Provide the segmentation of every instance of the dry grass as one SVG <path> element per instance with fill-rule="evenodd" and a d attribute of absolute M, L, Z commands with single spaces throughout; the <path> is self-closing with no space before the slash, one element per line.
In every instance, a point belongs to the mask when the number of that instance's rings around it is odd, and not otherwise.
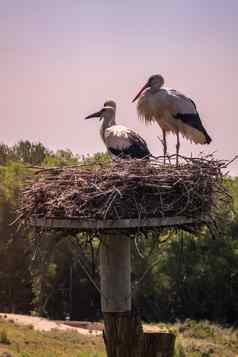
<path fill-rule="evenodd" d="M 36 331 L 30 326 L 21 326 L 0 319 L 0 332 L 4 330 L 9 343 L 7 344 L 0 342 L 0 353 L 6 351 L 11 353 L 15 357 L 83 357 L 105 357 L 104 351 L 104 345 L 101 337 L 93 336 L 85 336 L 81 335 L 77 332 L 68 332 L 55 330 L 48 332 L 42 332 Z"/>
<path fill-rule="evenodd" d="M 210 323 L 206 321 L 197 322 L 189 320 L 183 323 L 176 324 L 177 335 L 176 348 L 176 352 L 175 357 L 238 357 L 238 329 L 228 328 L 222 327 L 218 325 Z"/>
<path fill-rule="evenodd" d="M 102 337 L 98 336 L 94 336 L 90 337 L 81 335 L 76 332 L 64 332 L 55 330 L 50 332 L 41 332 L 35 331 L 31 326 L 27 327 L 19 326 L 13 323 L 0 319 L 0 332 L 5 331 L 7 339 L 10 343 L 6 344 L 0 342 L 0 353 L 4 351 L 8 351 L 15 357 L 106 357 Z M 166 324 L 155 324 L 147 325 L 147 330 L 154 330 L 163 329 L 170 330 L 176 333 L 176 348 L 175 357 L 238 357 L 238 329 L 227 328 L 207 322 L 197 322 L 189 320 L 182 323 L 177 323 L 172 325 Z"/>

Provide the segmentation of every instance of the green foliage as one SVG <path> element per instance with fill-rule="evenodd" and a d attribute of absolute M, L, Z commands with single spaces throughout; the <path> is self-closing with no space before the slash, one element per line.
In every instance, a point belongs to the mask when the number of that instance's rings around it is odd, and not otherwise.
<path fill-rule="evenodd" d="M 48 266 L 48 273 L 47 275 L 50 280 L 54 280 L 56 275 L 57 269 L 57 265 L 54 263 L 50 263 Z"/>
<path fill-rule="evenodd" d="M 12 147 L 2 144 L 0 146 L 0 245 L 0 311 L 23 312 L 32 310 L 32 294 L 41 289 L 43 283 L 38 284 L 38 290 L 31 285 L 34 280 L 43 281 L 39 277 L 32 280 L 31 261 L 35 253 L 32 249 L 32 244 L 30 232 L 21 230 L 17 232 L 17 226 L 9 224 L 15 221 L 17 214 L 17 209 L 19 205 L 20 193 L 27 179 L 31 177 L 32 171 L 27 167 L 31 166 L 44 164 L 48 157 L 56 160 L 60 165 L 67 164 L 74 164 L 78 162 L 78 158 L 73 155 L 69 150 L 60 150 L 55 154 L 47 149 L 40 143 L 35 144 L 28 141 L 22 141 Z M 54 286 L 56 271 L 56 267 L 53 263 L 49 268 L 46 274 L 49 283 L 44 282 L 43 286 Z"/>
<path fill-rule="evenodd" d="M 27 177 L 27 172 L 26 168 L 23 163 L 16 161 L 8 161 L 4 166 L 0 166 L 0 197 L 1 201 L 5 200 L 9 203 L 14 207 L 16 207 L 20 189 L 21 189 L 24 181 Z"/>
<path fill-rule="evenodd" d="M 69 150 L 57 150 L 56 153 L 52 153 L 52 152 L 47 154 L 43 162 L 43 166 L 53 167 L 58 166 L 58 167 L 69 166 L 77 165 L 78 164 L 80 159 L 79 156 L 75 155 L 68 149 Z"/>
<path fill-rule="evenodd" d="M 228 237 L 221 237 L 216 240 L 212 240 L 209 235 L 197 238 L 190 234 L 182 232 L 176 232 L 169 242 L 154 253 L 161 256 L 161 257 L 151 273 L 147 278 L 140 292 L 140 302 L 143 307 L 143 317 L 148 320 L 170 320 L 190 318 L 195 319 L 208 319 L 212 320 L 233 322 L 238 316 L 238 303 L 237 299 L 238 289 L 238 240 L 233 240 Z M 150 257 L 150 261 L 153 261 L 154 257 Z"/>
<path fill-rule="evenodd" d="M 4 165 L 10 160 L 16 160 L 15 154 L 14 153 L 12 149 L 8 146 L 2 143 L 0 143 L 0 165 Z"/>
<path fill-rule="evenodd" d="M 8 337 L 7 333 L 5 329 L 4 329 L 0 331 L 0 343 L 5 344 L 9 344 L 11 343 Z"/>
<path fill-rule="evenodd" d="M 27 164 L 36 165 L 41 165 L 45 158 L 48 153 L 48 150 L 40 143 L 31 143 L 31 142 L 27 140 L 25 141 L 21 141 L 15 145 L 12 149 L 12 151 L 14 154 L 17 160 L 23 162 Z"/>
<path fill-rule="evenodd" d="M 67 313 L 73 312 L 75 319 L 85 318 L 94 320 L 96 316 L 100 317 L 99 313 L 99 297 L 98 293 L 88 280 L 78 261 L 78 257 L 81 257 L 94 279 L 98 279 L 98 272 L 96 266 L 94 267 L 95 271 L 87 263 L 91 258 L 91 248 L 84 248 L 83 253 L 81 245 L 85 238 L 90 238 L 81 235 L 73 236 L 62 234 L 55 234 L 49 234 L 42 241 L 38 263 L 34 265 L 33 279 L 34 303 L 35 308 L 38 313 L 45 315 L 49 314 L 52 318 L 59 319 L 64 319 Z M 73 292 L 73 306 L 70 305 L 70 285 Z M 93 251 L 98 248 L 98 243 L 92 246 Z"/>
<path fill-rule="evenodd" d="M 82 159 L 85 164 L 90 164 L 94 165 L 98 164 L 102 164 L 106 162 L 111 161 L 111 159 L 108 153 L 97 153 L 93 155 L 83 156 Z"/>
<path fill-rule="evenodd" d="M 22 311 L 26 311 L 29 306 L 31 298 L 31 285 L 28 267 L 30 257 L 28 252 L 29 248 L 28 233 L 16 232 L 16 227 L 9 224 L 16 219 L 16 209 L 20 190 L 24 181 L 27 176 L 26 169 L 23 163 L 11 160 L 6 162 L 4 166 L 0 166 L 0 259 L 1 263 L 0 268 L 0 308 L 2 312 L 6 309 L 14 312 L 16 308 L 20 308 Z"/>
<path fill-rule="evenodd" d="M 174 356 L 172 357 L 187 357 L 187 355 L 185 353 L 183 346 L 179 343 L 177 343 L 175 349 Z"/>

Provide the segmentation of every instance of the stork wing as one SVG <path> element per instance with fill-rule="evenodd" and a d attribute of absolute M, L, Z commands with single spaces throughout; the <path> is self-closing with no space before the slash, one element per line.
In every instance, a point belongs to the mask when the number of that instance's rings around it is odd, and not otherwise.
<path fill-rule="evenodd" d="M 147 144 L 143 138 L 138 134 L 132 130 L 130 130 L 129 137 L 130 142 L 133 143 L 134 150 L 138 152 L 140 156 L 140 157 L 144 157 L 150 155 L 150 152 L 148 148 Z"/>
<path fill-rule="evenodd" d="M 115 125 L 105 130 L 104 138 L 109 151 L 114 155 L 122 157 L 129 156 L 133 158 L 142 158 L 146 156 L 150 155 L 150 153 L 146 143 L 137 133 L 130 129 L 120 125 Z"/>
<path fill-rule="evenodd" d="M 205 143 L 209 144 L 211 141 L 211 139 L 204 127 L 201 120 L 195 104 L 192 99 L 187 97 L 181 93 L 175 90 L 168 90 L 168 93 L 171 99 L 171 102 L 174 113 L 173 114 L 173 118 L 181 120 L 184 125 L 180 130 L 184 136 L 189 137 L 192 141 L 201 143 Z"/>
<path fill-rule="evenodd" d="M 169 95 L 174 97 L 176 104 L 176 109 L 183 113 L 189 112 L 190 113 L 196 113 L 198 114 L 195 102 L 190 98 L 186 96 L 182 93 L 176 90 L 172 89 L 171 89 L 167 91 Z"/>

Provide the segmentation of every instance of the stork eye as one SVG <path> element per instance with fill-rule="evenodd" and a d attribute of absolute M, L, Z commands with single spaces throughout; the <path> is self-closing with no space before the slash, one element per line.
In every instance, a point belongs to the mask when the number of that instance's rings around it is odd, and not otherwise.
<path fill-rule="evenodd" d="M 149 85 L 150 84 L 153 82 L 154 78 L 155 77 L 150 77 L 148 81 Z"/>

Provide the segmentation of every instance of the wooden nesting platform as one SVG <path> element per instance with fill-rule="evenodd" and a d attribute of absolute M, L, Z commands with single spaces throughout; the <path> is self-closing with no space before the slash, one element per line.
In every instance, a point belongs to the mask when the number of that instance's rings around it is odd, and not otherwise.
<path fill-rule="evenodd" d="M 205 216 L 195 217 L 191 217 L 177 216 L 175 217 L 152 218 L 142 219 L 130 219 L 110 220 L 78 219 L 66 218 L 62 219 L 52 218 L 43 218 L 31 217 L 30 222 L 30 226 L 41 228 L 48 229 L 77 230 L 83 232 L 102 232 L 106 233 L 112 231 L 118 230 L 126 232 L 144 231 L 155 230 L 159 228 L 198 226 L 198 225 L 207 224 L 211 218 Z"/>

